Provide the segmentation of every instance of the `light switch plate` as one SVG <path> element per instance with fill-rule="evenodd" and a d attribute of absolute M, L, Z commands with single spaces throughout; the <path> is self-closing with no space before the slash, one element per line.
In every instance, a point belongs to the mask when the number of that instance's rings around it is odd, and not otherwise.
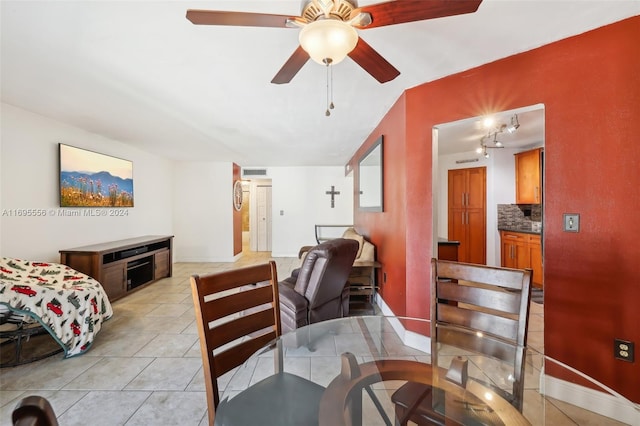
<path fill-rule="evenodd" d="M 563 230 L 566 232 L 579 232 L 580 215 L 575 213 L 567 213 L 563 215 Z"/>

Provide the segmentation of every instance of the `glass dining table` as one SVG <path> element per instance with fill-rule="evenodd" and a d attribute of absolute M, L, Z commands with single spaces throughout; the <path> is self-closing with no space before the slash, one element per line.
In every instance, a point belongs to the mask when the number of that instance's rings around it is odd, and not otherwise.
<path fill-rule="evenodd" d="M 242 365 L 218 379 L 222 397 L 215 416 L 215 425 L 231 425 L 229 419 L 244 418 L 243 424 L 261 424 L 260 419 L 252 417 L 251 408 L 233 403 L 233 398 L 245 389 L 278 372 L 281 366 L 285 371 L 319 384 L 325 388 L 319 403 L 317 424 L 324 426 L 353 425 L 389 425 L 400 424 L 393 395 L 407 382 L 418 383 L 433 389 L 428 402 L 444 424 L 461 425 L 571 425 L 579 424 L 616 425 L 640 425 L 640 408 L 612 390 L 583 374 L 530 348 L 525 348 L 522 371 L 523 389 L 520 404 L 507 401 L 504 396 L 512 387 L 516 375 L 513 364 L 501 362 L 475 351 L 463 350 L 449 344 L 430 344 L 430 321 L 410 318 L 377 316 L 356 316 L 316 323 L 281 336 L 277 341 L 257 352 Z M 437 358 L 431 355 L 432 350 L 437 351 Z"/>

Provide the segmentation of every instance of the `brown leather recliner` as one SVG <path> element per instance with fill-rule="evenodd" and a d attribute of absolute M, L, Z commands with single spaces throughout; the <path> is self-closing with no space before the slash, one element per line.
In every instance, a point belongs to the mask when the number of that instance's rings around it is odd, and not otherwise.
<path fill-rule="evenodd" d="M 348 315 L 349 305 L 349 287 L 345 285 L 350 272 L 359 247 L 358 242 L 354 240 L 338 238 L 324 242 L 312 248 L 305 257 L 301 267 L 293 271 L 291 276 L 279 283 L 279 291 L 282 331 L 284 333 L 309 324 L 330 319 L 338 318 Z"/>

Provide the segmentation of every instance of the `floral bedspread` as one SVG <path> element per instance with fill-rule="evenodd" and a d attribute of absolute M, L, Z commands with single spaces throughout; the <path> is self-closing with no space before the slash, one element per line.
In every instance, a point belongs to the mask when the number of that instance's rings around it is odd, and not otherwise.
<path fill-rule="evenodd" d="M 54 263 L 37 262 L 1 257 L 0 262 L 0 305 L 4 305 L 13 311 L 27 315 L 44 326 L 64 350 L 66 359 L 81 354 L 89 349 L 96 335 L 102 327 L 103 322 L 112 316 L 113 310 L 104 290 L 98 281 L 65 265 Z"/>

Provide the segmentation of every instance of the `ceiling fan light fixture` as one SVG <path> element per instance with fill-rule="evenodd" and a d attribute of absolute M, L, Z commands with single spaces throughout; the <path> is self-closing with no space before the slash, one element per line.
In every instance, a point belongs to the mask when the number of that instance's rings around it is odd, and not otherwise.
<path fill-rule="evenodd" d="M 321 19 L 310 23 L 300 30 L 299 41 L 301 46 L 316 63 L 324 65 L 327 59 L 331 59 L 331 64 L 334 65 L 340 62 L 355 48 L 358 41 L 358 35 L 355 29 L 347 23 L 334 19 Z"/>

